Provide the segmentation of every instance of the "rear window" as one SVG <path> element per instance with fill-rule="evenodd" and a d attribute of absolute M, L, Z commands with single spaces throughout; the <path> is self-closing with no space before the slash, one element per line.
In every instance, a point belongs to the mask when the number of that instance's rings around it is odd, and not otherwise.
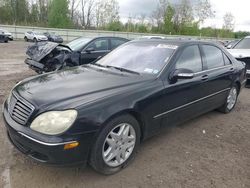
<path fill-rule="evenodd" d="M 126 42 L 126 41 L 119 39 L 111 39 L 111 50 L 115 49 L 116 48 Z"/>
<path fill-rule="evenodd" d="M 219 67 L 224 66 L 224 61 L 222 51 L 218 48 L 214 46 L 208 45 L 203 45 L 203 49 L 208 70 L 209 69 L 211 69 Z"/>

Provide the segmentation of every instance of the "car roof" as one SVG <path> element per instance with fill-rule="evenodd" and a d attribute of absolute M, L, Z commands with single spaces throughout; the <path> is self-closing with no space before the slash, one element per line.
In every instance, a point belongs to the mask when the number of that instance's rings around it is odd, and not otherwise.
<path fill-rule="evenodd" d="M 79 37 L 75 39 L 85 38 L 93 40 L 97 39 L 106 38 L 113 38 L 125 40 L 129 41 L 129 39 L 121 37 L 111 36 L 105 36 L 93 37 L 89 37 L 81 36 L 83 37 Z"/>
<path fill-rule="evenodd" d="M 211 44 L 216 46 L 220 46 L 217 44 L 216 45 L 216 41 L 210 41 L 196 40 L 180 39 L 143 39 L 139 40 L 135 40 L 131 41 L 131 43 L 136 42 L 143 43 L 147 44 L 145 43 L 151 43 L 149 42 L 153 43 L 174 45 L 180 47 L 180 46 L 195 44 Z"/>

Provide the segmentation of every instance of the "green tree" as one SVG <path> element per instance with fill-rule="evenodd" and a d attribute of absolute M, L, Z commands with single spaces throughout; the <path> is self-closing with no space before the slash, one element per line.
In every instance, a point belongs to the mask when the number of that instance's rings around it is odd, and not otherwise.
<path fill-rule="evenodd" d="M 123 24 L 119 21 L 114 21 L 112 22 L 107 24 L 106 29 L 110 31 L 123 31 L 124 29 L 124 28 Z"/>
<path fill-rule="evenodd" d="M 39 14 L 38 5 L 36 4 L 32 4 L 31 6 L 31 10 L 30 17 L 29 21 L 33 24 L 37 23 L 39 20 Z"/>
<path fill-rule="evenodd" d="M 171 6 L 172 5 L 168 3 L 164 17 L 164 32 L 167 34 L 173 34 L 174 30 L 174 26 L 173 19 L 175 12 L 174 8 Z"/>
<path fill-rule="evenodd" d="M 52 0 L 52 1 L 49 7 L 48 20 L 48 25 L 49 27 L 64 28 L 68 28 L 71 26 L 72 26 L 69 16 L 69 7 L 68 9 L 69 2 L 66 0 Z"/>

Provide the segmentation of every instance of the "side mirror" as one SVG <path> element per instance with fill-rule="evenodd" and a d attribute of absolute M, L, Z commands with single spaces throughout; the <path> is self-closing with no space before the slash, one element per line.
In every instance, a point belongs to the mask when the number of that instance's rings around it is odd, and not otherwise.
<path fill-rule="evenodd" d="M 175 70 L 170 74 L 169 79 L 171 83 L 175 83 L 180 79 L 192 79 L 194 76 L 194 72 L 188 69 L 177 69 Z"/>
<path fill-rule="evenodd" d="M 88 48 L 84 51 L 87 53 L 90 53 L 94 51 L 95 49 L 92 47 Z"/>

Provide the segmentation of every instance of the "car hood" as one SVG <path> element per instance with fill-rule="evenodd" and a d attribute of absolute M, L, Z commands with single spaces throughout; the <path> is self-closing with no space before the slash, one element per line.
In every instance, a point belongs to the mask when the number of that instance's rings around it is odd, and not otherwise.
<path fill-rule="evenodd" d="M 26 52 L 27 55 L 33 60 L 38 62 L 42 60 L 45 56 L 52 52 L 56 47 L 60 46 L 66 48 L 67 48 L 71 51 L 72 50 L 68 47 L 64 45 L 52 42 L 46 41 L 48 42 L 40 42 L 33 45 L 29 46 Z"/>
<path fill-rule="evenodd" d="M 229 53 L 235 57 L 236 58 L 243 58 L 250 57 L 250 49 L 228 49 Z"/>
<path fill-rule="evenodd" d="M 43 105 L 43 109 L 56 108 L 56 106 L 60 109 L 63 107 L 71 108 L 112 95 L 119 93 L 119 92 L 124 93 L 128 88 L 151 79 L 155 78 L 151 76 L 146 76 L 130 74 L 122 74 L 120 71 L 114 72 L 107 69 L 100 69 L 90 66 L 79 66 L 81 67 L 72 68 L 68 70 L 52 73 L 46 74 L 25 80 L 20 83 L 14 90 L 21 96 L 30 102 L 37 107 L 41 108 Z"/>
<path fill-rule="evenodd" d="M 5 35 L 13 35 L 9 32 L 4 32 Z"/>

